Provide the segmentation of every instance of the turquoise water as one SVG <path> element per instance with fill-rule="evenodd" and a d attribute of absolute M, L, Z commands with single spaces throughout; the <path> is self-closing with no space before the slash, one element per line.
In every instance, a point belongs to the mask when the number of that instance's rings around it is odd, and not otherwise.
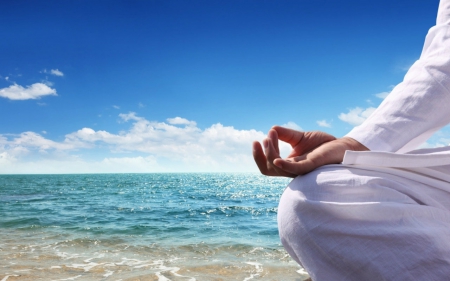
<path fill-rule="evenodd" d="M 6 175 L 0 176 L 0 274 L 0 280 L 200 280 L 301 280 L 306 276 L 284 251 L 278 237 L 276 218 L 278 200 L 289 180 L 282 178 L 269 178 L 254 174 L 94 174 L 90 175 Z"/>

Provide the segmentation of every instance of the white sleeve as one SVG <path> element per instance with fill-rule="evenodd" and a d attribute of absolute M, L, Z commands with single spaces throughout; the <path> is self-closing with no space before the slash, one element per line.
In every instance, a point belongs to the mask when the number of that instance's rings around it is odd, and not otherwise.
<path fill-rule="evenodd" d="M 425 141 L 436 131 L 450 122 L 450 0 L 441 0 L 439 7 L 436 26 L 432 27 L 427 34 L 421 56 L 413 65 L 405 76 L 403 82 L 396 86 L 388 96 L 368 119 L 361 125 L 355 128 L 346 135 L 358 141 L 373 151 L 406 152 L 412 150 Z"/>

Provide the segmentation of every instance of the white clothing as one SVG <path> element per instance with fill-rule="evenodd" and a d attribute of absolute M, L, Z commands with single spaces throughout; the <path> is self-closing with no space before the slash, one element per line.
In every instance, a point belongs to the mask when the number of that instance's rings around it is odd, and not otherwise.
<path fill-rule="evenodd" d="M 372 151 L 406 152 L 414 149 L 425 141 L 436 131 L 450 122 L 450 11 L 450 1 L 442 0 L 439 7 L 436 27 L 432 27 L 427 34 L 421 56 L 411 67 L 405 77 L 403 82 L 397 85 L 370 117 L 362 124 L 354 129 L 347 135 L 363 144 Z"/>
<path fill-rule="evenodd" d="M 413 65 L 406 75 L 404 81 L 397 86 L 374 113 L 361 125 L 353 129 L 347 136 L 354 138 L 372 151 L 366 152 L 347 151 L 342 164 L 324 166 L 306 175 L 295 178 L 286 189 L 281 197 L 278 213 L 278 222 L 281 241 L 290 255 L 310 273 L 313 281 L 344 280 L 450 280 L 450 147 L 412 151 L 434 132 L 450 122 L 450 0 L 441 0 L 436 24 L 428 33 L 420 59 Z"/>
<path fill-rule="evenodd" d="M 286 250 L 310 275 L 313 281 L 343 281 L 420 280 L 435 281 L 450 280 L 450 183 L 440 189 L 442 181 L 408 171 L 382 167 L 335 165 L 327 165 L 315 170 L 307 175 L 295 178 L 288 186 L 281 197 L 278 212 L 278 219 L 280 238 Z"/>

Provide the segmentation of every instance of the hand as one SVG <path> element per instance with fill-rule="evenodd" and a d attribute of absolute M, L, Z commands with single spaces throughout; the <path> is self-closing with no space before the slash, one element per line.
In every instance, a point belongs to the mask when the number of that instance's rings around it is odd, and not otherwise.
<path fill-rule="evenodd" d="M 259 142 L 253 142 L 253 155 L 256 163 L 262 174 L 269 176 L 279 176 L 294 177 L 308 173 L 321 166 L 328 164 L 337 164 L 342 162 L 346 150 L 364 151 L 369 149 L 353 139 L 346 137 L 338 139 L 326 133 L 318 131 L 308 132 L 302 132 L 278 126 L 274 126 L 268 133 L 267 138 L 263 141 L 264 147 L 264 152 Z M 292 147 L 292 151 L 285 159 L 281 159 L 279 152 L 278 141 L 279 140 L 289 143 Z"/>

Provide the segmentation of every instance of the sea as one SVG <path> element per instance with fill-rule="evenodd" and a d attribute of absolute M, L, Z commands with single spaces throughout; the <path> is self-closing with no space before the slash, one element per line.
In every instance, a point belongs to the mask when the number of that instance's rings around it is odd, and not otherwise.
<path fill-rule="evenodd" d="M 305 280 L 309 276 L 284 250 L 279 239 L 276 220 L 278 201 L 290 179 L 267 177 L 257 174 L 166 173 L 162 174 L 79 174 L 57 175 L 0 175 L 0 281 L 23 280 L 191 280 Z"/>

